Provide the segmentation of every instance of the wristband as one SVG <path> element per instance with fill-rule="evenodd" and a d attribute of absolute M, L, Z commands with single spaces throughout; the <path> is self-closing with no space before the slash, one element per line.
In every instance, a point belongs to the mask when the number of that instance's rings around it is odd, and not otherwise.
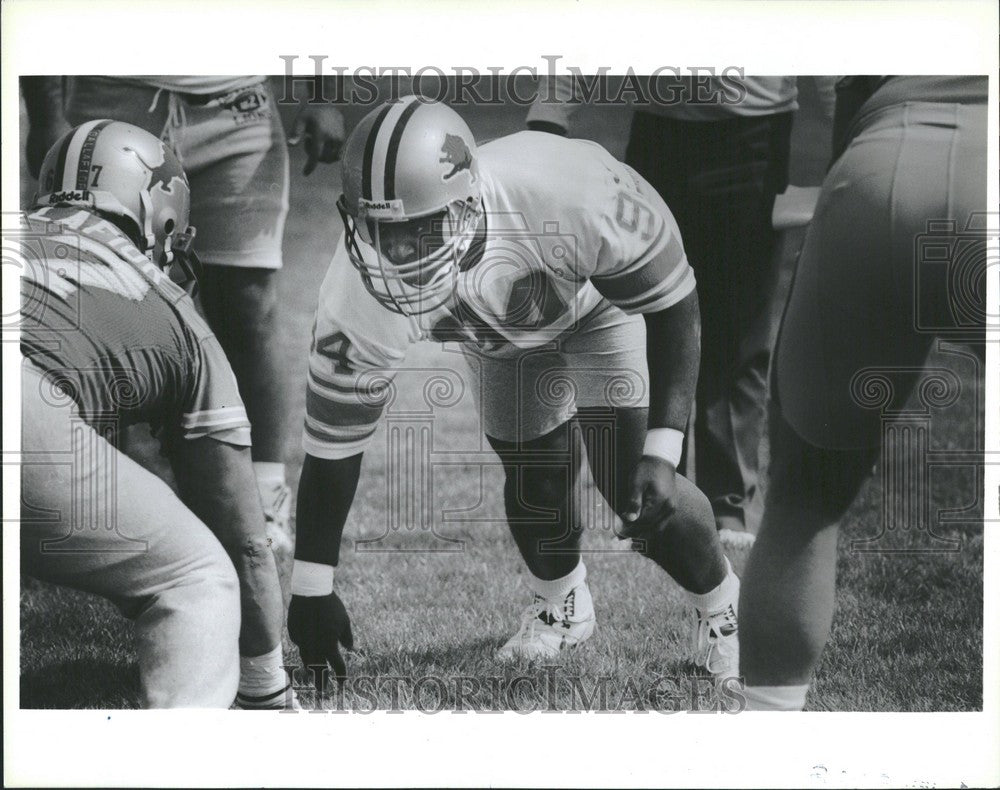
<path fill-rule="evenodd" d="M 291 593 L 295 595 L 313 597 L 326 596 L 333 592 L 334 566 L 295 559 L 293 565 L 291 584 Z"/>
<path fill-rule="evenodd" d="M 679 463 L 683 449 L 684 433 L 678 430 L 667 428 L 648 429 L 646 436 L 642 454 L 663 459 L 670 463 L 676 468 Z"/>

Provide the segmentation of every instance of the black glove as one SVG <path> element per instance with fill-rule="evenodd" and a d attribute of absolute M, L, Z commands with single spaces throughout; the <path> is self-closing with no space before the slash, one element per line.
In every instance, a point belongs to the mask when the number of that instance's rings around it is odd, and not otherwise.
<path fill-rule="evenodd" d="M 338 683 L 342 684 L 346 676 L 346 665 L 340 651 L 341 646 L 348 650 L 353 650 L 353 638 L 350 619 L 343 603 L 334 591 L 325 596 L 292 596 L 288 616 L 288 630 L 291 638 L 299 648 L 301 658 L 304 666 L 314 668 L 317 690 L 323 692 L 323 679 L 328 665 L 332 668 Z"/>

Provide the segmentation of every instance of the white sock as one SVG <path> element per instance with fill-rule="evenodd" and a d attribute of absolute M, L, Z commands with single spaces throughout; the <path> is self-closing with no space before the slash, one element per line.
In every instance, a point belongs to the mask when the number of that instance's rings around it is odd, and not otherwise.
<path fill-rule="evenodd" d="M 283 666 L 282 646 L 280 642 L 274 649 L 260 656 L 254 657 L 240 656 L 240 677 L 238 691 L 241 696 L 255 698 L 270 696 L 282 691 L 288 686 L 289 681 Z"/>
<path fill-rule="evenodd" d="M 809 688 L 809 684 L 790 686 L 745 686 L 743 692 L 746 698 L 748 711 L 799 711 L 803 709 Z"/>
<path fill-rule="evenodd" d="M 731 604 L 736 612 L 738 605 L 740 586 L 739 580 L 732 569 L 729 559 L 725 558 L 727 574 L 721 583 L 714 589 L 702 594 L 696 594 L 688 591 L 687 595 L 694 607 L 701 613 L 713 613 L 724 609 Z"/>
<path fill-rule="evenodd" d="M 272 491 L 285 486 L 285 464 L 278 462 L 265 462 L 255 461 L 253 466 L 259 488 L 261 492 Z"/>
<path fill-rule="evenodd" d="M 583 583 L 586 577 L 586 567 L 581 558 L 574 570 L 565 576 L 554 580 L 546 580 L 540 579 L 529 572 L 527 584 L 532 591 L 546 600 L 561 602 L 572 589 Z"/>

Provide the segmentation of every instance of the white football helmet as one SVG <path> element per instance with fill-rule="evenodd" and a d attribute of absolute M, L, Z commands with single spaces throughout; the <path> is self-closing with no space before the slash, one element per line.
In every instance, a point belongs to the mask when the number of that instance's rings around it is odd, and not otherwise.
<path fill-rule="evenodd" d="M 483 211 L 475 140 L 463 119 L 450 107 L 411 96 L 373 110 L 356 126 L 345 145 L 343 159 L 343 193 L 337 204 L 345 227 L 345 243 L 351 262 L 360 273 L 369 292 L 386 308 L 405 315 L 425 314 L 447 302 L 454 290 L 460 264 L 474 237 Z"/>
<path fill-rule="evenodd" d="M 33 201 L 35 207 L 65 205 L 80 206 L 125 219 L 134 226 L 137 245 L 156 265 L 163 267 L 178 259 L 189 275 L 190 244 L 195 230 L 189 227 L 190 189 L 186 175 L 175 153 L 163 142 L 145 130 L 125 122 L 103 119 L 85 123 L 66 133 L 48 152 L 41 167 L 38 190 Z"/>

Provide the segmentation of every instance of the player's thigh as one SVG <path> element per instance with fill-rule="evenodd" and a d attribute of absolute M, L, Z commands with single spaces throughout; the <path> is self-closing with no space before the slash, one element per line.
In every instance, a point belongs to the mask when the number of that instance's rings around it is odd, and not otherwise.
<path fill-rule="evenodd" d="M 29 575 L 107 597 L 129 613 L 149 599 L 175 586 L 200 581 L 223 596 L 235 590 L 235 571 L 226 553 L 207 527 L 175 496 L 166 484 L 117 450 L 79 418 L 73 405 L 28 365 L 23 376 L 22 423 L 22 510 L 21 547 L 22 567 Z M 206 605 L 221 605 L 219 601 L 206 601 Z"/>
<path fill-rule="evenodd" d="M 583 319 L 575 330 L 567 335 L 562 343 L 563 369 L 546 371 L 540 385 L 541 390 L 546 391 L 546 384 L 562 383 L 573 397 L 574 410 L 599 408 L 612 409 L 632 409 L 649 407 L 649 380 L 647 364 L 645 322 L 641 315 L 628 315 L 605 300 Z"/>
<path fill-rule="evenodd" d="M 781 400 L 773 382 L 776 371 L 772 370 L 772 395 L 768 411 L 768 427 L 770 459 L 766 511 L 762 528 L 798 531 L 821 527 L 839 520 L 854 501 L 863 483 L 869 478 L 881 448 L 874 442 L 867 446 L 851 449 L 831 449 L 817 446 L 806 439 L 789 423 L 784 414 Z M 796 513 L 809 515 L 789 518 L 774 515 Z"/>
<path fill-rule="evenodd" d="M 206 267 L 215 265 L 273 270 L 282 266 L 281 244 L 288 207 L 289 172 L 287 147 L 278 111 L 266 83 L 243 90 L 226 105 L 189 108 L 183 138 L 184 163 L 190 179 L 192 197 L 191 222 L 197 228 L 196 247 Z"/>
<path fill-rule="evenodd" d="M 470 384 L 480 412 L 484 433 L 499 446 L 520 446 L 542 438 L 547 444 L 563 436 L 563 448 L 568 450 L 568 431 L 556 431 L 571 418 L 575 408 L 574 391 L 564 375 L 565 362 L 560 351 L 549 346 L 525 351 L 508 346 L 496 352 L 482 353 L 465 343 L 463 352 L 472 372 Z"/>
<path fill-rule="evenodd" d="M 608 303 L 604 303 L 587 316 L 563 344 L 567 375 L 573 383 L 576 411 L 574 421 L 582 435 L 592 476 L 603 496 L 616 511 L 626 500 L 627 481 L 641 453 L 646 431 L 649 390 L 645 343 L 645 324 L 642 316 L 629 316 Z"/>
<path fill-rule="evenodd" d="M 230 355 L 234 348 L 245 346 L 254 347 L 254 337 L 270 335 L 273 331 L 277 313 L 278 297 L 276 269 L 246 268 L 231 266 L 206 266 L 199 278 L 199 299 L 212 328 Z"/>
<path fill-rule="evenodd" d="M 463 348 L 473 373 L 472 381 L 481 409 L 485 434 L 503 441 L 517 443 L 543 437 L 565 423 L 582 407 L 622 408 L 644 407 L 648 405 L 648 378 L 645 359 L 645 327 L 641 316 L 628 316 L 607 302 L 603 302 L 580 321 L 578 326 L 551 344 L 537 349 L 523 350 L 508 347 L 497 352 L 481 353 L 468 346 Z"/>
<path fill-rule="evenodd" d="M 920 274 L 915 257 L 916 241 L 928 230 L 928 221 L 952 218 L 970 188 L 954 183 L 967 160 L 953 156 L 962 134 L 946 105 L 931 105 L 925 115 L 907 105 L 883 117 L 880 122 L 857 137 L 827 176 L 812 225 L 809 229 L 782 320 L 775 352 L 776 384 L 784 417 L 797 434 L 815 446 L 837 449 L 868 447 L 878 443 L 882 411 L 902 405 L 916 380 L 909 371 L 922 367 L 934 333 L 921 328 L 914 296 Z"/>

